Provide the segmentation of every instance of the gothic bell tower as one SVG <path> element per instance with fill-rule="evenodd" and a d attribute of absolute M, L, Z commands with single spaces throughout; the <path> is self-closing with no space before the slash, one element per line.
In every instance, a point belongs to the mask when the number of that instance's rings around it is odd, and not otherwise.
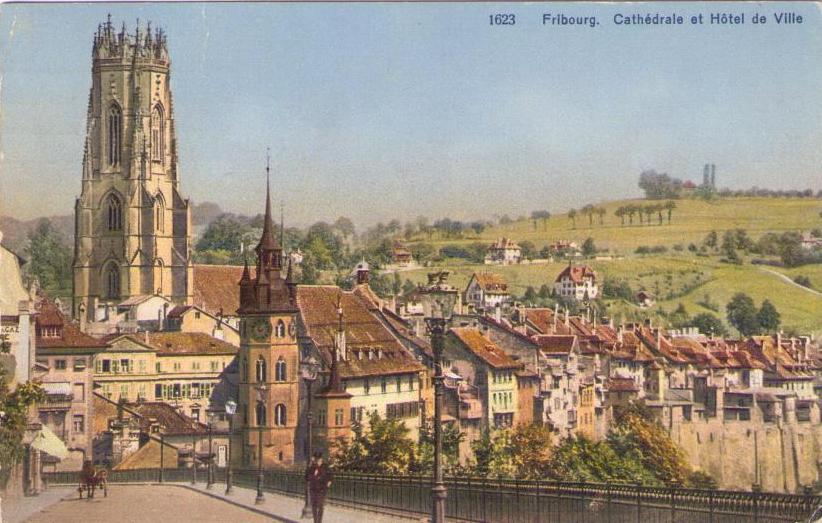
<path fill-rule="evenodd" d="M 133 34 L 127 32 L 125 25 L 117 32 L 109 17 L 108 21 L 97 28 L 92 47 L 92 82 L 88 104 L 81 193 L 75 204 L 75 240 L 73 274 L 73 310 L 76 318 L 84 314 L 91 320 L 98 305 L 118 302 L 134 296 L 158 294 L 178 303 L 190 303 L 193 297 L 193 268 L 191 258 L 191 221 L 189 201 L 180 193 L 176 138 L 170 78 L 170 62 L 165 33 L 161 30 L 152 31 L 150 23 L 144 30 L 138 25 Z"/>
<path fill-rule="evenodd" d="M 290 262 L 284 274 L 282 245 L 275 240 L 275 226 L 272 219 L 269 182 L 267 178 L 266 206 L 262 236 L 255 250 L 257 256 L 256 271 L 252 278 L 247 262 L 239 284 L 240 300 L 239 308 L 241 345 L 240 352 L 239 414 L 241 418 L 243 461 L 246 466 L 255 466 L 259 463 L 261 446 L 263 467 L 292 465 L 302 457 L 297 442 L 297 433 L 300 399 L 300 353 L 297 337 L 297 324 L 296 287 L 292 279 Z M 265 169 L 269 177 L 269 166 Z"/>

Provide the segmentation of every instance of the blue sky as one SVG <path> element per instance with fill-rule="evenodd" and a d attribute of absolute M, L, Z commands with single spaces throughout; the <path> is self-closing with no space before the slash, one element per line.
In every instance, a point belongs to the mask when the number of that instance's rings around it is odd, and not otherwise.
<path fill-rule="evenodd" d="M 682 178 L 700 179 L 703 163 L 716 163 L 718 185 L 822 189 L 822 32 L 819 8 L 812 4 L 378 4 L 177 4 L 6 4 L 0 6 L 0 213 L 22 217 L 70 213 L 80 188 L 82 147 L 90 76 L 92 34 L 110 11 L 117 26 L 124 19 L 132 32 L 137 19 L 165 27 L 169 40 L 183 192 L 195 201 L 215 201 L 227 210 L 250 213 L 261 210 L 266 146 L 272 147 L 275 198 L 285 198 L 287 220 L 298 225 L 347 215 L 360 225 L 421 215 L 469 219 L 506 213 L 514 217 L 540 208 L 557 212 L 598 200 L 639 195 L 636 180 L 643 169 L 654 168 Z M 610 22 L 615 13 L 747 13 L 745 26 L 619 27 Z M 544 12 L 598 16 L 598 28 L 542 26 Z M 749 16 L 780 11 L 802 13 L 804 24 L 752 26 Z M 501 11 L 518 15 L 515 27 L 490 27 L 487 16 Z"/>

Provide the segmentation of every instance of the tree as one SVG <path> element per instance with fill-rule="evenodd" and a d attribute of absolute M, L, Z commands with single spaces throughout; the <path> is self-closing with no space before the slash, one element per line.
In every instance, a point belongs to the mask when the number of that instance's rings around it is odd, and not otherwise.
<path fill-rule="evenodd" d="M 250 225 L 242 223 L 232 215 L 228 214 L 222 214 L 215 220 L 210 223 L 196 245 L 196 249 L 201 252 L 223 250 L 232 253 L 239 253 L 242 238 L 245 233 L 249 231 Z"/>
<path fill-rule="evenodd" d="M 527 286 L 526 290 L 522 298 L 527 303 L 533 304 L 537 298 L 537 292 L 533 286 Z"/>
<path fill-rule="evenodd" d="M 332 464 L 340 469 L 383 474 L 395 474 L 408 472 L 414 451 L 414 444 L 408 437 L 409 430 L 404 423 L 396 419 L 382 419 L 375 410 L 369 417 L 369 429 L 367 434 L 358 423 L 352 429 L 352 437 L 347 441 L 342 439 L 334 443 L 331 458 Z"/>
<path fill-rule="evenodd" d="M 718 246 L 718 236 L 716 231 L 710 231 L 706 236 L 703 242 L 705 246 L 714 249 Z"/>
<path fill-rule="evenodd" d="M 627 214 L 625 206 L 621 206 L 614 211 L 614 215 L 620 218 L 621 223 L 621 227 L 625 225 L 625 218 Z"/>
<path fill-rule="evenodd" d="M 433 418 L 426 419 L 420 428 L 420 437 L 413 469 L 409 472 L 426 473 L 433 471 L 434 455 L 434 435 Z M 443 462 L 446 470 L 455 469 L 459 466 L 459 447 L 461 443 L 465 438 L 465 434 L 461 432 L 455 424 L 442 425 L 442 436 Z"/>
<path fill-rule="evenodd" d="M 592 227 L 593 223 L 593 215 L 595 214 L 596 210 L 594 206 L 590 204 L 586 204 L 581 210 L 582 214 L 587 215 L 589 220 L 589 227 Z"/>
<path fill-rule="evenodd" d="M 521 249 L 521 253 L 522 259 L 531 259 L 534 255 L 536 251 L 535 245 L 530 240 L 524 240 L 519 243 Z"/>
<path fill-rule="evenodd" d="M 700 313 L 693 317 L 690 322 L 691 325 L 699 329 L 699 332 L 703 334 L 711 334 L 719 336 L 723 336 L 727 333 L 725 327 L 721 320 L 711 313 Z"/>
<path fill-rule="evenodd" d="M 781 317 L 775 306 L 767 299 L 763 301 L 763 302 L 756 316 L 761 332 L 766 333 L 773 333 L 778 330 L 781 322 Z"/>
<path fill-rule="evenodd" d="M 70 296 L 72 286 L 72 252 L 48 219 L 43 219 L 38 224 L 36 228 L 28 234 L 29 241 L 25 252 L 29 259 L 27 271 L 29 278 L 36 278 L 41 288 L 52 296 Z"/>
<path fill-rule="evenodd" d="M 664 173 L 658 173 L 654 170 L 649 170 L 641 173 L 638 186 L 644 190 L 647 199 L 674 199 L 679 198 L 682 188 L 682 180 L 671 177 Z"/>
<path fill-rule="evenodd" d="M 334 229 L 340 233 L 344 239 L 354 236 L 355 232 L 356 232 L 355 227 L 351 219 L 341 216 L 335 221 L 333 225 Z"/>
<path fill-rule="evenodd" d="M 636 205 L 628 205 L 626 209 L 626 213 L 628 214 L 629 220 L 629 225 L 633 225 L 633 220 L 634 216 L 637 212 L 638 209 Z"/>
<path fill-rule="evenodd" d="M 668 223 L 669 225 L 671 222 L 672 214 L 673 210 L 677 207 L 676 203 L 672 200 L 668 200 L 664 205 L 664 209 L 667 211 L 667 215 Z"/>
<path fill-rule="evenodd" d="M 577 211 L 574 209 L 570 209 L 567 214 L 568 218 L 572 221 L 572 228 L 574 228 L 575 230 L 576 225 L 575 220 L 577 216 Z"/>
<path fill-rule="evenodd" d="M 18 384 L 13 391 L 9 389 L 11 381 L 5 369 L 0 366 L 0 410 L 3 414 L 2 425 L 0 425 L 0 465 L 4 470 L 8 470 L 25 456 L 26 448 L 22 443 L 23 437 L 28 425 L 28 417 L 30 408 L 33 404 L 44 402 L 45 394 L 40 384 L 31 381 Z"/>
<path fill-rule="evenodd" d="M 592 237 L 588 237 L 583 243 L 581 247 L 581 251 L 584 256 L 589 257 L 594 255 L 597 251 L 594 241 Z"/>
<path fill-rule="evenodd" d="M 535 225 L 536 229 L 536 221 L 541 220 L 543 224 L 543 228 L 546 228 L 548 219 L 551 217 L 551 213 L 546 210 L 542 210 L 538 211 L 533 211 L 531 214 L 532 220 L 533 218 Z"/>
<path fill-rule="evenodd" d="M 604 224 L 604 217 L 606 213 L 607 212 L 605 208 L 600 207 L 596 209 L 596 212 L 599 218 L 599 222 L 601 226 Z"/>
<path fill-rule="evenodd" d="M 735 328 L 744 336 L 749 336 L 760 332 L 760 327 L 757 315 L 757 310 L 752 299 L 747 295 L 743 293 L 736 293 L 726 307 L 727 317 L 730 324 Z"/>

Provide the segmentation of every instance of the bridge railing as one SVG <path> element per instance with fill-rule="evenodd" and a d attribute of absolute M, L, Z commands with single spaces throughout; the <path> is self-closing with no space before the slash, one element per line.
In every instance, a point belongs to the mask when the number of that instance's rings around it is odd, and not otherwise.
<path fill-rule="evenodd" d="M 775 523 L 803 521 L 822 503 L 821 496 L 675 488 L 646 487 L 622 484 L 568 483 L 464 476 L 447 478 L 446 516 L 457 520 L 502 523 L 524 522 L 559 523 L 728 523 L 734 522 Z M 364 506 L 427 514 L 431 506 L 431 476 L 336 473 L 328 497 L 333 500 Z M 304 480 L 301 471 L 272 470 L 264 472 L 264 490 L 300 496 L 304 493 Z M 109 473 L 109 483 L 159 482 L 160 469 L 114 470 Z M 163 482 L 191 483 L 194 477 L 191 469 L 163 469 Z M 234 485 L 256 488 L 257 470 L 234 470 Z M 77 472 L 43 473 L 48 484 L 78 484 Z M 225 470 L 215 469 L 215 482 L 225 483 Z M 196 474 L 198 483 L 206 482 L 206 470 L 200 469 Z"/>

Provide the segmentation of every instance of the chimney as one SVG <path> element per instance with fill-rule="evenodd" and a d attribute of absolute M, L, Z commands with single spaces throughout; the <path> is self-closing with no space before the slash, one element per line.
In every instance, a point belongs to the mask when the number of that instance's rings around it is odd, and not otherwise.
<path fill-rule="evenodd" d="M 498 303 L 495 307 L 494 318 L 497 323 L 501 323 L 501 307 Z"/>
<path fill-rule="evenodd" d="M 556 331 L 557 324 L 557 320 L 559 313 L 559 304 L 555 302 L 555 306 L 553 318 L 553 328 L 554 334 Z"/>
<path fill-rule="evenodd" d="M 618 341 L 621 345 L 623 343 L 623 339 L 624 327 L 623 325 L 620 325 L 618 329 L 617 334 Z"/>
<path fill-rule="evenodd" d="M 569 326 L 570 322 L 569 311 L 567 307 L 565 309 L 565 322 L 564 322 L 566 327 Z"/>
<path fill-rule="evenodd" d="M 149 344 L 149 334 L 148 330 L 145 330 L 144 333 L 144 342 L 147 344 Z"/>
<path fill-rule="evenodd" d="M 167 326 L 166 325 L 167 318 L 169 306 L 169 302 L 167 302 L 163 304 L 163 316 L 162 321 L 160 326 L 160 330 L 166 330 Z"/>
<path fill-rule="evenodd" d="M 346 339 L 344 325 L 344 315 L 340 300 L 338 303 L 338 329 L 336 337 L 336 342 L 339 354 L 339 359 L 343 361 L 347 361 L 347 356 Z"/>
<path fill-rule="evenodd" d="M 658 328 L 656 331 L 657 336 L 656 337 L 657 351 L 661 350 L 661 329 Z"/>
<path fill-rule="evenodd" d="M 782 345 L 782 331 L 781 329 L 777 332 L 776 339 L 777 337 L 776 342 L 778 350 Z"/>

